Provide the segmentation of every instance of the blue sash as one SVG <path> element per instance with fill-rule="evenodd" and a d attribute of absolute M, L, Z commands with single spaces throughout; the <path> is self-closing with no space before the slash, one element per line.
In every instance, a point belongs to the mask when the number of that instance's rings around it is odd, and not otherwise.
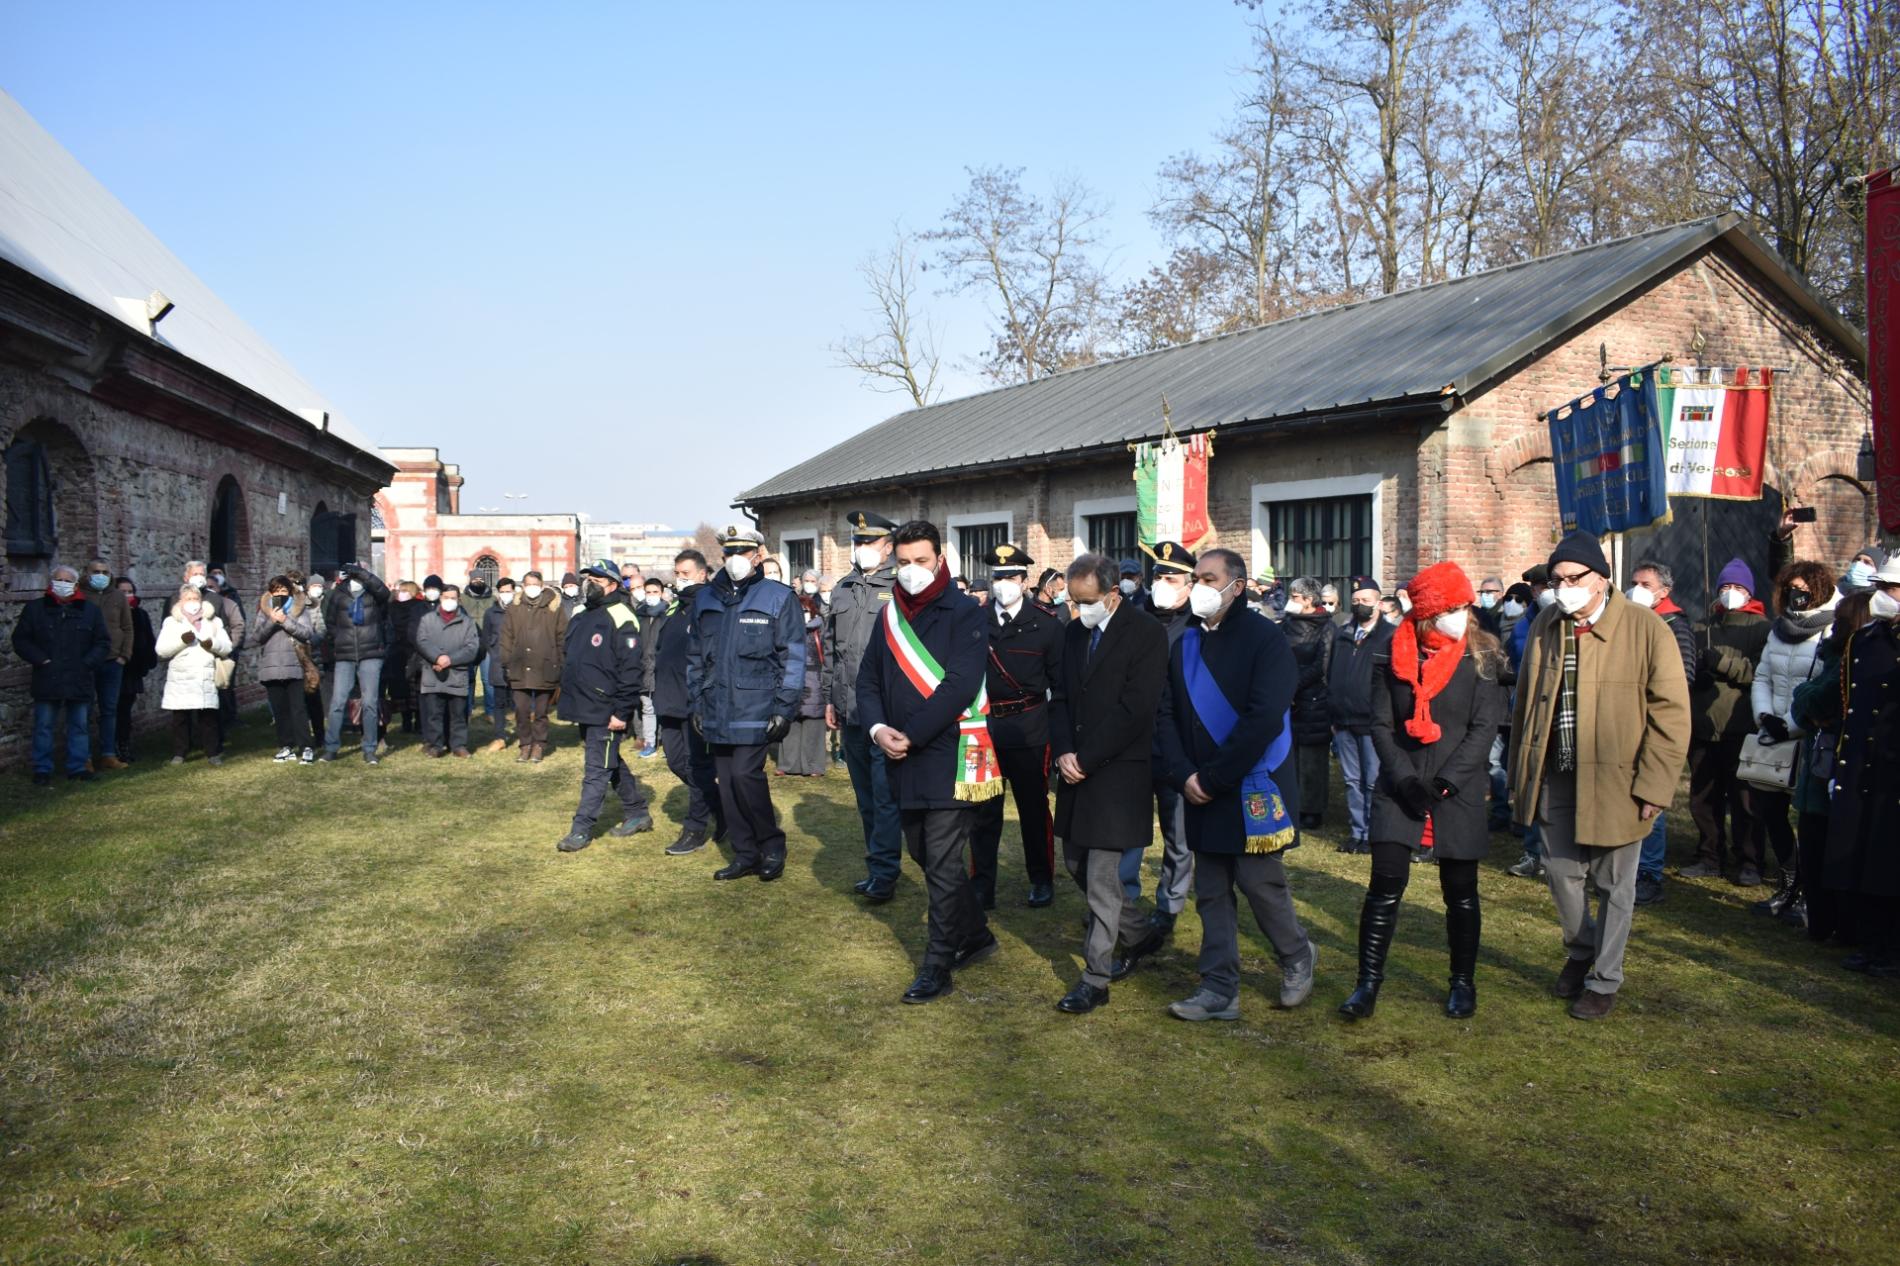
<path fill-rule="evenodd" d="M 1296 843 L 1296 830 L 1270 772 L 1286 760 L 1292 749 L 1290 710 L 1283 719 L 1282 730 L 1240 785 L 1240 802 L 1247 853 L 1275 853 Z M 1240 717 L 1221 691 L 1201 657 L 1202 629 L 1191 627 L 1182 634 L 1183 674 L 1190 702 L 1197 719 L 1216 744 L 1225 744 Z"/>

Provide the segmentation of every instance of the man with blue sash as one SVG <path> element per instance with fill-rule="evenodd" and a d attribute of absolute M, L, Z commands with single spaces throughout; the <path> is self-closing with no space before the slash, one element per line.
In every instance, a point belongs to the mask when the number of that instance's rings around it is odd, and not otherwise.
<path fill-rule="evenodd" d="M 1203 925 L 1199 991 L 1168 1008 L 1177 1018 L 1194 1021 L 1238 1019 L 1239 953 L 1236 886 L 1245 897 L 1273 947 L 1283 974 L 1278 1004 L 1285 1009 L 1305 1003 L 1313 988 L 1316 951 L 1296 917 L 1280 853 L 1298 843 L 1290 709 L 1299 679 L 1289 641 L 1276 625 L 1245 605 L 1245 562 L 1233 550 L 1212 549 L 1199 556 L 1189 602 L 1194 620 L 1171 651 L 1169 680 L 1157 726 L 1164 770 L 1187 800 L 1186 829 L 1195 860 L 1196 903 Z"/>

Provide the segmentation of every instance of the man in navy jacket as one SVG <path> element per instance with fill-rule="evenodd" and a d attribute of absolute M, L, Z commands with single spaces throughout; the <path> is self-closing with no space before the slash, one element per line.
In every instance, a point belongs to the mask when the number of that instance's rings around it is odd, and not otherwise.
<path fill-rule="evenodd" d="M 556 845 L 562 853 L 586 848 L 609 787 L 616 787 L 623 806 L 623 821 L 609 833 L 618 839 L 654 829 L 646 797 L 620 749 L 638 715 L 639 696 L 644 682 L 644 659 L 635 618 L 611 560 L 603 559 L 583 571 L 584 612 L 568 622 L 564 642 L 560 703 L 561 718 L 578 724 L 583 739 L 584 769 L 581 796 L 569 833 Z"/>
<path fill-rule="evenodd" d="M 908 853 L 924 871 L 928 895 L 928 942 L 921 970 L 901 1000 L 907 1003 L 925 1003 L 952 991 L 952 971 L 988 955 L 998 943 L 988 927 L 965 856 L 979 799 L 959 797 L 960 719 L 984 685 L 989 641 L 983 608 L 952 585 L 937 528 L 928 522 L 911 521 L 892 533 L 898 569 L 894 600 L 908 628 L 941 671 L 941 679 L 927 696 L 893 650 L 888 611 L 866 648 L 857 683 L 858 718 L 870 738 L 885 754 L 891 790 L 897 800 Z M 999 776 L 989 794 L 1003 791 Z"/>
<path fill-rule="evenodd" d="M 1290 732 L 1290 709 L 1298 683 L 1298 667 L 1289 643 L 1277 625 L 1247 607 L 1244 596 L 1245 564 L 1233 550 L 1212 549 L 1199 556 L 1191 599 L 1195 627 L 1171 648 L 1169 680 L 1157 729 L 1164 768 L 1188 801 L 1186 827 L 1195 862 L 1197 908 L 1203 923 L 1199 992 L 1169 1007 L 1177 1019 L 1238 1019 L 1239 954 L 1236 885 L 1249 902 L 1257 923 L 1273 945 L 1283 973 L 1278 1005 L 1293 1008 L 1311 996 L 1316 954 L 1294 911 L 1280 852 L 1297 844 L 1297 783 Z M 1193 653 L 1232 714 L 1231 728 L 1217 740 L 1188 686 L 1189 655 Z M 1248 812 L 1275 810 L 1284 823 L 1283 841 L 1249 833 Z M 1262 771 L 1271 779 L 1279 799 L 1243 785 Z M 1277 746 L 1282 755 L 1270 769 L 1260 769 Z"/>

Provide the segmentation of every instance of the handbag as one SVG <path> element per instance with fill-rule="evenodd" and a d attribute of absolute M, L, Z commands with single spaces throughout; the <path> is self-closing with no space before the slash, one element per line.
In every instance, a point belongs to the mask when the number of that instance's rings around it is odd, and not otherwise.
<path fill-rule="evenodd" d="M 1795 780 L 1799 742 L 1792 739 L 1777 743 L 1765 742 L 1759 734 L 1749 734 L 1743 742 L 1737 772 L 1738 779 L 1762 790 L 1784 792 L 1791 791 Z"/>

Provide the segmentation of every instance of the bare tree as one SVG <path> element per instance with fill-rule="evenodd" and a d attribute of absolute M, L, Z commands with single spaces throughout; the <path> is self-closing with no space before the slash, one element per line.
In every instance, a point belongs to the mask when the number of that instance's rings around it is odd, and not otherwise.
<path fill-rule="evenodd" d="M 892 245 L 881 253 L 870 255 L 860 264 L 861 275 L 872 298 L 873 334 L 847 337 L 832 347 L 838 366 L 857 370 L 872 391 L 906 393 L 917 407 L 925 407 L 937 397 L 940 362 L 935 330 L 926 319 L 920 324 L 912 312 L 920 265 L 909 236 L 899 231 Z"/>
<path fill-rule="evenodd" d="M 1255 312 L 1246 276 L 1238 272 L 1229 258 L 1188 246 L 1177 247 L 1166 263 L 1151 268 L 1147 274 L 1124 289 L 1119 298 L 1117 325 L 1121 349 L 1136 354 L 1174 345 L 1253 324 Z"/>
<path fill-rule="evenodd" d="M 969 170 L 970 187 L 946 213 L 941 227 L 922 236 L 939 245 L 940 259 L 957 292 L 974 292 L 985 297 L 995 323 L 991 350 L 983 360 L 983 371 L 996 382 L 1024 382 L 1095 359 L 1107 294 L 1104 280 L 1089 251 L 1098 243 L 1093 230 L 1104 212 L 1094 194 L 1076 178 L 1058 180 L 1047 202 L 1023 192 L 1020 169 L 987 167 Z"/>
<path fill-rule="evenodd" d="M 700 551 L 705 558 L 716 561 L 723 555 L 723 539 L 719 529 L 709 522 L 701 521 L 695 529 L 693 547 Z"/>

